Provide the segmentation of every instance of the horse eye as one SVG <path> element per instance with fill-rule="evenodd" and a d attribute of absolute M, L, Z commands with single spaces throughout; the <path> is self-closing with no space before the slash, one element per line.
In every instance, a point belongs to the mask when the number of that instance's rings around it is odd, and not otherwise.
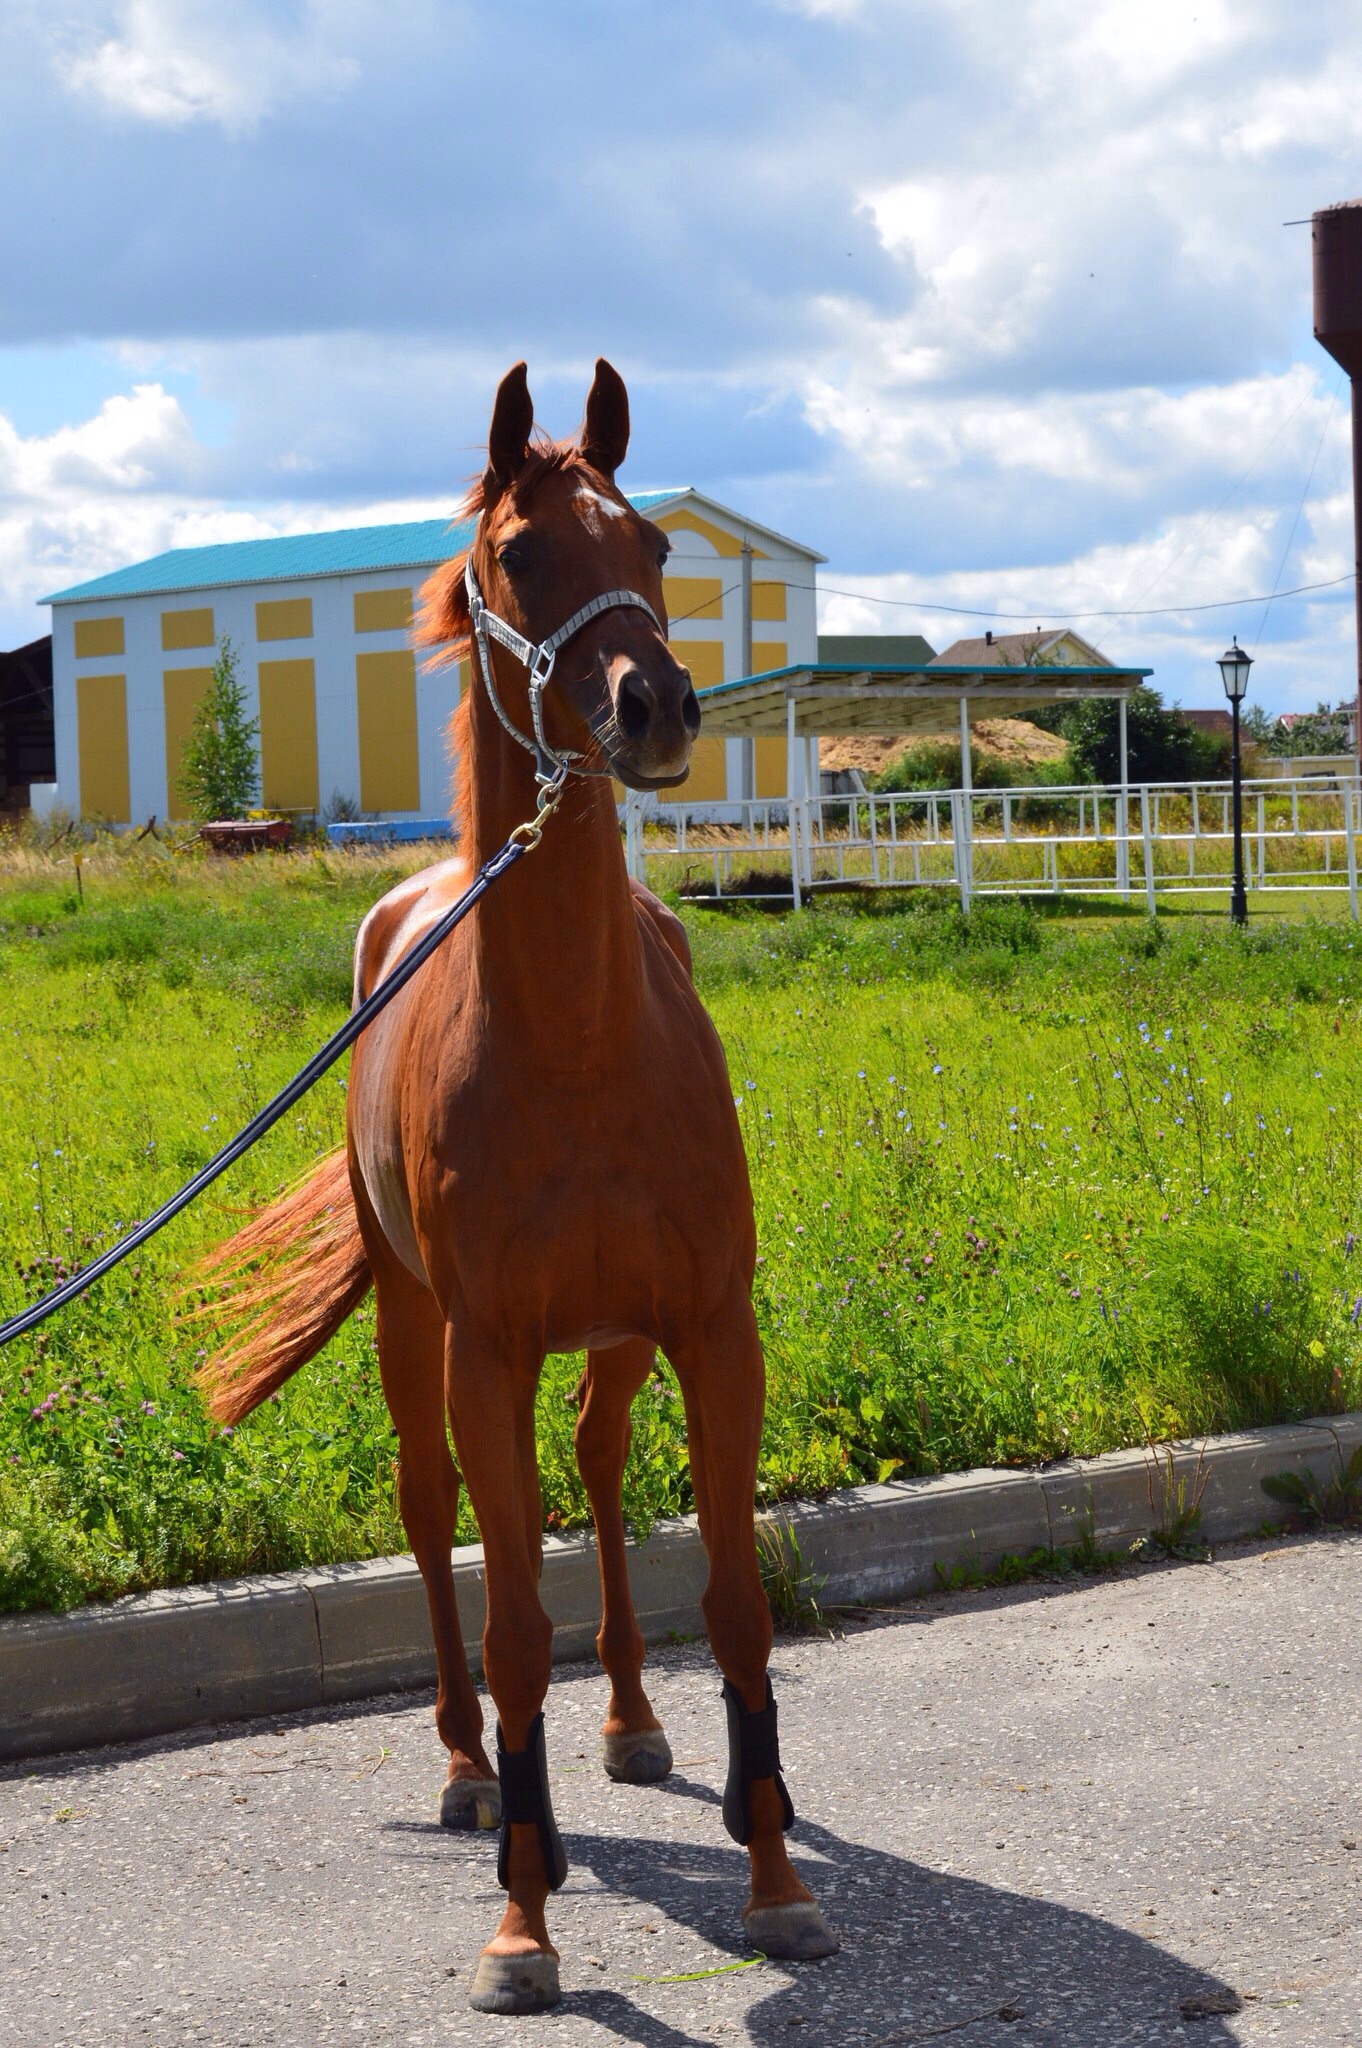
<path fill-rule="evenodd" d="M 498 550 L 497 558 L 500 566 L 510 574 L 517 574 L 527 567 L 527 555 L 523 547 L 515 542 L 508 542 Z"/>
<path fill-rule="evenodd" d="M 658 549 L 657 561 L 659 570 L 664 570 L 672 550 L 670 543 L 665 543 Z"/>

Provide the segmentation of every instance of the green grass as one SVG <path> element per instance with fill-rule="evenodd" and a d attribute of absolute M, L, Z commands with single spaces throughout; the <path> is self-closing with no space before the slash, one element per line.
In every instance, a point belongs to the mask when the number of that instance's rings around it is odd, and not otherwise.
<path fill-rule="evenodd" d="M 767 1502 L 884 1476 L 1046 1458 L 1362 1405 L 1362 1302 L 1358 1050 L 1362 947 L 1346 920 L 1274 917 L 1241 935 L 1187 910 L 1152 927 L 1139 916 L 984 900 L 967 921 L 946 901 L 922 897 L 860 909 L 828 902 L 796 918 L 687 911 L 701 984 L 725 1039 L 753 1173 L 761 1241 L 757 1293 L 771 1385 L 759 1488 Z M 0 1311 L 15 1309 L 164 1198 L 285 1080 L 345 1013 L 353 927 L 402 861 L 309 854 L 208 865 L 151 848 L 86 859 L 79 901 L 71 868 L 35 853 L 0 862 Z M 172 1288 L 200 1249 L 341 1138 L 344 1089 L 333 1073 L 224 1183 L 84 1301 L 0 1354 L 0 1608 L 58 1605 L 120 1591 L 403 1548 L 368 1308 L 273 1402 L 231 1435 L 209 1425 L 188 1383 L 205 1337 L 175 1323 Z M 638 1399 L 625 1505 L 635 1524 L 692 1505 L 678 1394 L 664 1368 Z M 570 1446 L 577 1361 L 558 1359 L 545 1371 L 540 1427 L 546 1520 L 567 1528 L 587 1520 Z"/>

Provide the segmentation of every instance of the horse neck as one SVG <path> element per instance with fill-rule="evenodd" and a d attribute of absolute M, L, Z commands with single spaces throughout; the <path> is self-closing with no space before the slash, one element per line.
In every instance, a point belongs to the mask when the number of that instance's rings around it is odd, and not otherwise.
<path fill-rule="evenodd" d="M 538 845 L 514 867 L 477 912 L 475 937 L 482 988 L 493 1003 L 508 1002 L 523 1015 L 526 1030 L 542 1033 L 560 1056 L 626 1018 L 642 982 L 639 937 L 623 855 L 612 785 L 607 777 L 571 775 Z M 471 864 L 478 867 L 502 847 L 513 828 L 534 818 L 539 802 L 531 753 L 511 739 L 495 717 L 480 679 L 474 676 L 466 730 L 467 764 L 466 843 Z"/>

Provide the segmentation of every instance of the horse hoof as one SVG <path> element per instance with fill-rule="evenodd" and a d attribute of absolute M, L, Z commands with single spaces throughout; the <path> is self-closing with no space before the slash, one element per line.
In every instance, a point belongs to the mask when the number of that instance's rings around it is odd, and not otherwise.
<path fill-rule="evenodd" d="M 817 1905 L 810 1901 L 769 1908 L 754 1908 L 744 1915 L 744 1931 L 750 1944 L 772 1960 L 799 1961 L 820 1959 L 836 1953 L 841 1944 Z"/>
<path fill-rule="evenodd" d="M 603 1764 L 607 1777 L 616 1782 L 638 1784 L 655 1783 L 666 1777 L 672 1769 L 673 1758 L 665 1733 L 660 1728 L 638 1732 L 603 1736 L 602 1741 Z"/>
<path fill-rule="evenodd" d="M 561 1996 L 557 1956 L 542 1951 L 508 1955 L 485 1953 L 480 1956 L 469 1992 L 468 2003 L 471 2008 L 481 2012 L 508 2015 L 522 2015 L 547 2009 L 557 2004 Z"/>
<path fill-rule="evenodd" d="M 500 1827 L 501 1804 L 499 1784 L 494 1780 L 459 1779 L 447 1781 L 442 1791 L 440 1805 L 440 1824 L 445 1828 L 462 1831 L 488 1830 Z"/>

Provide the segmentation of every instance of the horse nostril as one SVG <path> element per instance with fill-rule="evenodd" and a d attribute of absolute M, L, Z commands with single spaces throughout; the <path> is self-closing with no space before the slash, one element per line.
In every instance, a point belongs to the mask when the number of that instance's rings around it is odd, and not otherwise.
<path fill-rule="evenodd" d="M 688 685 L 682 705 L 682 718 L 687 732 L 693 737 L 699 732 L 701 725 L 701 712 L 694 689 Z"/>
<path fill-rule="evenodd" d="M 646 679 L 638 669 L 630 668 L 620 680 L 616 700 L 616 717 L 620 728 L 625 737 L 634 741 L 641 739 L 647 731 L 652 717 L 653 697 Z"/>

